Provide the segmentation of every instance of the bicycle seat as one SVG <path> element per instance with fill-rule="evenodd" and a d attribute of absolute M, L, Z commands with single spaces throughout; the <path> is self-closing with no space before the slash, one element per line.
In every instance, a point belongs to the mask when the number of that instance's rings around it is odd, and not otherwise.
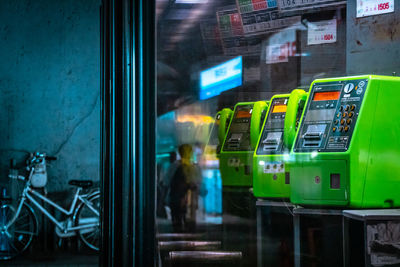
<path fill-rule="evenodd" d="M 93 184 L 94 183 L 90 180 L 70 180 L 68 183 L 69 185 L 85 188 L 91 187 Z"/>

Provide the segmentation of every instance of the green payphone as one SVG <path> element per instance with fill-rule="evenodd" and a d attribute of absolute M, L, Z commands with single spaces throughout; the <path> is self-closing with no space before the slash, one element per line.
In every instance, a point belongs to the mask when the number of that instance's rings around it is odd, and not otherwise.
<path fill-rule="evenodd" d="M 400 207 L 400 110 L 398 101 L 400 89 L 400 77 L 366 75 L 362 76 L 317 80 L 312 83 L 309 97 L 306 104 L 291 155 L 291 202 L 304 205 L 332 206 L 358 208 L 369 208 Z"/>
<path fill-rule="evenodd" d="M 253 182 L 252 173 L 252 159 L 254 150 L 260 131 L 261 126 L 269 103 L 265 101 L 259 101 L 257 102 L 248 102 L 236 104 L 222 147 L 219 158 L 220 158 L 220 169 L 223 185 L 224 186 L 232 186 L 251 187 Z"/>
<path fill-rule="evenodd" d="M 257 148 L 254 153 L 253 162 L 253 193 L 255 197 L 270 198 L 290 198 L 290 177 L 289 166 L 285 162 L 285 157 L 288 157 L 291 148 L 295 137 L 296 129 L 298 123 L 308 94 L 304 90 L 296 89 L 289 94 L 276 95 L 272 97 L 266 118 L 258 141 Z"/>

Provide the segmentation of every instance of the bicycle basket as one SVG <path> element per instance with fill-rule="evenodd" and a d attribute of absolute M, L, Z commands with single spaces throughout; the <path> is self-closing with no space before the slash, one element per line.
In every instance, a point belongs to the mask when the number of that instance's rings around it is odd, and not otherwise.
<path fill-rule="evenodd" d="M 43 159 L 40 163 L 36 164 L 35 169 L 32 175 L 31 180 L 31 185 L 38 188 L 43 187 L 47 184 L 47 174 L 46 165 L 44 160 Z"/>

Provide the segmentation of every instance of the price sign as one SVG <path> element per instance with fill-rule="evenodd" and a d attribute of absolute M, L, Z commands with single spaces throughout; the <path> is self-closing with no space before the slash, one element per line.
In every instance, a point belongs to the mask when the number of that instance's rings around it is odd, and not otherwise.
<path fill-rule="evenodd" d="M 280 14 L 276 11 L 269 12 L 265 11 L 259 12 L 254 12 L 243 14 L 242 15 L 243 30 L 245 35 L 265 34 L 265 32 L 281 28 L 285 28 L 300 22 L 301 20 L 301 16 L 298 16 L 281 18 Z"/>
<path fill-rule="evenodd" d="M 357 0 L 357 18 L 360 17 L 383 14 L 387 13 L 394 12 L 394 0 Z"/>
<path fill-rule="evenodd" d="M 282 10 L 287 9 L 299 8 L 300 7 L 308 6 L 311 8 L 315 7 L 328 2 L 337 2 L 339 1 L 331 0 L 277 0 L 278 7 Z"/>
<path fill-rule="evenodd" d="M 224 7 L 217 11 L 217 17 L 219 29 L 222 38 L 240 36 L 244 35 L 243 34 L 243 27 L 241 17 L 237 9 L 236 5 L 234 5 L 230 6 Z"/>
<path fill-rule="evenodd" d="M 276 0 L 236 0 L 239 11 L 241 14 L 248 13 L 256 11 L 269 9 L 272 8 L 276 8 L 277 6 Z"/>
<path fill-rule="evenodd" d="M 337 23 L 336 19 L 332 19 L 332 20 L 321 21 L 317 22 L 309 22 L 308 25 L 308 45 L 321 44 L 328 43 L 332 43 L 336 42 L 337 36 Z"/>
<path fill-rule="evenodd" d="M 255 36 L 251 37 L 238 37 L 222 38 L 222 43 L 224 54 L 224 55 L 228 56 L 232 56 L 240 54 L 241 55 L 259 55 L 261 50 L 261 44 L 262 40 L 259 38 Z"/>

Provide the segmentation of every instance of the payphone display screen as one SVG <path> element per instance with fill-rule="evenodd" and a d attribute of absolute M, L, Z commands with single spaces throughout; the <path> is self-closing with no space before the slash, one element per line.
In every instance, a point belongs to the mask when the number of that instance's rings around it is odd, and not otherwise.
<path fill-rule="evenodd" d="M 277 154 L 281 154 L 284 148 L 283 146 L 283 142 L 284 122 L 286 114 L 287 109 L 288 97 L 283 97 L 279 98 L 276 98 L 272 101 L 269 113 L 267 116 L 262 133 L 262 135 L 256 152 L 258 155 Z"/>
<path fill-rule="evenodd" d="M 246 105 L 240 105 L 236 106 L 235 112 L 226 137 L 223 149 L 225 151 L 251 151 L 250 140 L 250 131 L 251 115 L 253 107 L 253 104 L 248 104 Z"/>
<path fill-rule="evenodd" d="M 285 113 L 287 110 L 287 105 L 278 105 L 274 106 L 274 107 L 272 111 L 272 113 Z"/>
<path fill-rule="evenodd" d="M 235 118 L 250 118 L 251 116 L 251 114 L 249 110 L 238 110 L 238 112 L 236 114 Z"/>
<path fill-rule="evenodd" d="M 313 101 L 324 101 L 335 100 L 339 99 L 340 95 L 340 91 L 329 91 L 327 92 L 318 92 L 314 94 Z"/>
<path fill-rule="evenodd" d="M 294 149 L 295 152 L 310 152 L 314 151 L 333 152 L 344 152 L 349 148 L 351 139 L 365 91 L 367 87 L 368 79 L 360 79 L 358 80 L 349 80 L 315 83 L 311 90 L 311 100 L 307 104 L 302 123 L 298 132 Z"/>

